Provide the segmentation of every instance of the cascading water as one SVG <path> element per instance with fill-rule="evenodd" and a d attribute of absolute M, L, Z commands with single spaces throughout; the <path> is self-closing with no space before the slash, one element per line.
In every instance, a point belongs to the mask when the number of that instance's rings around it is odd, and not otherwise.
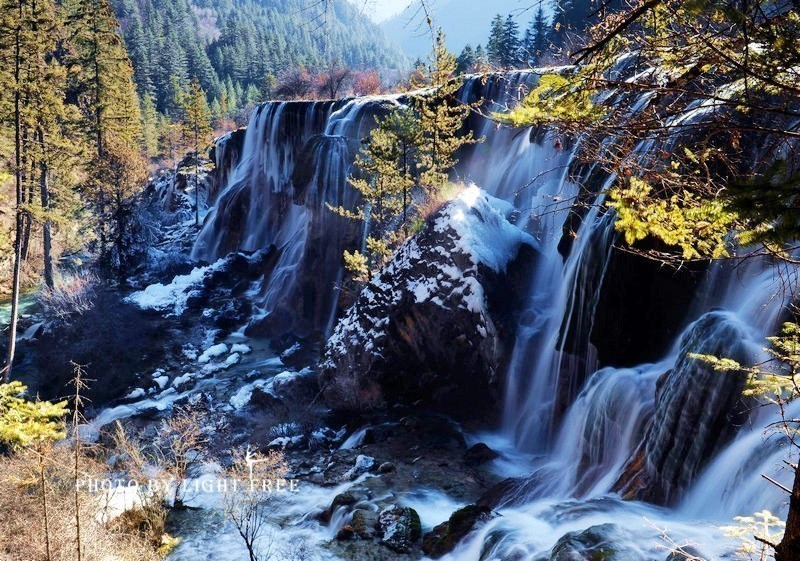
<path fill-rule="evenodd" d="M 347 102 L 273 103 L 262 105 L 251 116 L 238 162 L 206 221 L 193 250 L 193 257 L 211 262 L 234 250 L 249 251 L 269 250 L 273 253 L 261 284 L 250 293 L 261 313 L 250 326 L 258 333 L 267 335 L 325 333 L 331 329 L 338 297 L 335 287 L 341 277 L 341 253 L 347 247 L 358 247 L 363 232 L 360 227 L 329 210 L 326 206 L 353 208 L 357 201 L 355 192 L 347 186 L 347 177 L 361 138 L 366 134 L 375 114 L 386 104 L 396 103 L 394 98 L 387 97 L 376 103 L 357 100 Z"/>
<path fill-rule="evenodd" d="M 597 328 L 595 310 L 602 293 L 614 239 L 613 216 L 603 210 L 603 190 L 614 180 L 592 166 L 579 166 L 575 161 L 576 146 L 543 129 L 502 129 L 488 119 L 472 117 L 469 124 L 484 142 L 466 150 L 455 174 L 516 205 L 517 224 L 539 240 L 541 254 L 531 278 L 527 304 L 521 314 L 506 379 L 507 395 L 502 429 L 495 437 L 533 455 L 516 492 L 508 496 L 501 518 L 491 521 L 449 556 L 454 560 L 499 558 L 538 559 L 565 533 L 612 521 L 623 528 L 618 536 L 639 560 L 667 556 L 654 545 L 656 533 L 644 517 L 704 546 L 707 554 L 718 554 L 731 544 L 709 537 L 708 521 L 720 522 L 764 508 L 783 513 L 781 492 L 761 480 L 760 472 L 786 482 L 779 468 L 782 451 L 775 442 L 765 446 L 763 432 L 771 418 L 769 411 L 752 416 L 739 433 L 703 440 L 706 445 L 688 453 L 696 464 L 682 471 L 671 464 L 682 447 L 675 439 L 700 439 L 694 432 L 719 427 L 688 426 L 674 402 L 691 393 L 691 381 L 707 374 L 685 355 L 695 343 L 712 352 L 748 352 L 754 359 L 764 336 L 774 332 L 785 304 L 779 273 L 792 274 L 763 259 L 751 259 L 744 267 L 714 266 L 686 316 L 683 334 L 654 363 L 618 368 L 600 364 L 591 336 Z M 330 332 L 336 315 L 343 249 L 361 247 L 364 229 L 327 210 L 327 205 L 353 208 L 358 199 L 347 183 L 354 155 L 379 113 L 403 99 L 389 96 L 337 102 L 269 103 L 253 113 L 238 160 L 197 241 L 193 256 L 210 262 L 233 250 L 271 250 L 274 256 L 261 284 L 252 291 L 263 314 L 259 326 L 265 334 Z M 520 72 L 503 79 L 469 79 L 461 90 L 461 101 L 493 100 L 487 109 L 497 109 L 520 98 L 536 81 L 536 72 Z M 676 478 L 662 483 L 674 509 L 670 510 L 619 499 L 614 491 L 625 492 L 650 469 L 668 465 Z M 681 428 L 669 443 L 659 445 L 658 414 Z M 685 123 L 714 108 L 698 104 L 675 118 Z M 652 142 L 639 145 L 631 157 L 646 158 L 665 145 Z M 596 184 L 587 208 L 576 208 L 575 199 L 588 197 L 579 185 Z M 631 102 L 631 111 L 638 111 L 653 99 L 649 94 Z M 709 389 L 708 399 L 725 401 L 726 396 Z"/>

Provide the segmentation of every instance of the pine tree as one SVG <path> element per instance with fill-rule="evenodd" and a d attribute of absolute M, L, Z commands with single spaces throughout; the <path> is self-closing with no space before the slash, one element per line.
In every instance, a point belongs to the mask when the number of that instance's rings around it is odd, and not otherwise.
<path fill-rule="evenodd" d="M 183 99 L 183 125 L 185 138 L 191 139 L 194 151 L 195 171 L 195 224 L 199 226 L 199 209 L 200 205 L 199 192 L 199 153 L 201 146 L 207 142 L 212 132 L 211 125 L 211 112 L 208 106 L 206 95 L 198 81 L 194 80 Z"/>
<path fill-rule="evenodd" d="M 417 168 L 420 185 L 424 189 L 429 200 L 438 200 L 449 179 L 449 171 L 457 164 L 456 152 L 464 145 L 476 142 L 472 131 L 462 134 L 463 123 L 471 110 L 471 106 L 459 103 L 456 95 L 462 83 L 455 77 L 456 60 L 454 56 L 447 51 L 444 35 L 440 28 L 437 34 L 434 49 L 426 69 L 426 80 L 435 88 L 433 93 L 415 97 L 412 103 L 420 123 L 421 131 L 418 148 L 418 159 Z"/>
<path fill-rule="evenodd" d="M 40 442 L 56 440 L 65 436 L 63 418 L 67 413 L 66 402 L 53 403 L 44 401 L 32 401 L 25 399 L 26 386 L 16 380 L 6 384 L 0 384 L 0 442 L 16 447 L 33 446 Z"/>
<path fill-rule="evenodd" d="M 133 183 L 142 180 L 144 163 L 141 154 L 142 134 L 142 122 L 139 104 L 133 82 L 133 71 L 118 30 L 118 23 L 107 0 L 73 0 L 66 5 L 71 42 L 74 47 L 69 58 L 79 69 L 73 84 L 75 98 L 83 100 L 84 119 L 92 136 L 93 158 L 89 165 L 91 172 L 87 191 L 95 219 L 101 265 L 117 270 L 121 274 L 121 266 L 125 257 L 118 252 L 126 245 L 123 240 L 127 234 L 120 227 L 127 212 L 124 206 L 138 186 Z"/>
<path fill-rule="evenodd" d="M 520 64 L 522 47 L 519 36 L 519 27 L 516 21 L 512 15 L 508 15 L 503 26 L 501 57 L 500 60 L 501 66 L 505 68 L 517 68 Z"/>
<path fill-rule="evenodd" d="M 393 224 L 402 209 L 402 196 L 407 187 L 406 180 L 397 166 L 400 159 L 400 144 L 388 125 L 388 121 L 382 120 L 371 132 L 365 147 L 356 157 L 355 165 L 359 172 L 359 177 L 351 177 L 349 181 L 352 187 L 361 194 L 362 204 L 357 210 L 351 211 L 340 207 L 333 210 L 339 214 L 348 218 L 367 222 L 369 229 L 365 248 L 360 252 L 351 253 L 346 251 L 344 256 L 347 267 L 354 275 L 357 280 L 363 282 L 389 258 L 395 238 Z"/>
<path fill-rule="evenodd" d="M 487 66 L 488 62 L 487 56 L 482 45 L 479 44 L 475 50 L 475 64 L 480 68 Z"/>
<path fill-rule="evenodd" d="M 59 170 L 72 160 L 62 153 L 69 153 L 72 142 L 66 138 L 62 123 L 67 120 L 64 98 L 65 72 L 54 55 L 59 43 L 61 31 L 55 4 L 50 0 L 28 1 L 24 0 L 8 1 L 1 4 L 2 24 L 0 46 L 0 56 L 9 63 L 2 66 L 11 71 L 6 77 L 12 93 L 2 104 L 3 114 L 14 124 L 14 158 L 13 173 L 16 188 L 15 213 L 14 269 L 12 283 L 12 313 L 8 354 L 5 369 L 5 376 L 9 377 L 14 358 L 18 302 L 21 285 L 21 265 L 28 257 L 33 227 L 40 225 L 42 230 L 42 266 L 45 285 L 51 289 L 54 284 L 52 249 L 53 225 L 58 216 L 53 197 L 54 188 L 63 188 L 58 179 L 70 175 Z M 70 198 L 64 194 L 58 198 L 65 201 Z"/>
<path fill-rule="evenodd" d="M 526 29 L 525 36 L 523 43 L 523 61 L 530 66 L 534 66 L 538 64 L 543 54 L 547 51 L 548 45 L 549 26 L 546 16 L 542 7 L 540 6 Z"/>
<path fill-rule="evenodd" d="M 456 74 L 461 75 L 470 72 L 474 67 L 476 63 L 476 56 L 470 44 L 467 44 L 458 57 L 456 61 Z"/>
<path fill-rule="evenodd" d="M 141 98 L 141 104 L 140 108 L 142 125 L 142 132 L 145 152 L 149 158 L 153 158 L 157 156 L 159 152 L 158 142 L 159 138 L 159 118 L 153 97 L 148 94 Z"/>
<path fill-rule="evenodd" d="M 534 32 L 534 38 L 532 47 L 537 65 L 540 62 L 541 58 L 546 52 L 548 48 L 550 30 L 547 18 L 542 7 L 540 6 L 533 20 L 532 25 Z"/>
<path fill-rule="evenodd" d="M 9 331 L 9 346 L 3 373 L 4 380 L 9 381 L 15 354 L 19 299 L 23 255 L 24 235 L 29 217 L 24 209 L 25 199 L 25 178 L 23 172 L 23 130 L 24 126 L 22 88 L 22 74 L 24 65 L 25 39 L 23 32 L 23 24 L 25 16 L 25 1 L 19 0 L 3 5 L 3 39 L 9 41 L 3 44 L 4 59 L 11 59 L 11 65 L 1 65 L 5 68 L 13 69 L 3 82 L 10 84 L 13 98 L 9 108 L 14 129 L 14 158 L 13 171 L 15 187 L 14 232 L 14 245 L 11 312 Z"/>
<path fill-rule="evenodd" d="M 533 67 L 536 63 L 535 46 L 534 48 L 535 38 L 534 22 L 532 19 L 525 31 L 522 43 L 522 56 L 521 58 L 523 63 Z"/>
<path fill-rule="evenodd" d="M 491 28 L 486 50 L 487 59 L 490 64 L 498 66 L 503 66 L 505 47 L 505 31 L 503 19 L 501 15 L 497 14 L 492 21 Z"/>

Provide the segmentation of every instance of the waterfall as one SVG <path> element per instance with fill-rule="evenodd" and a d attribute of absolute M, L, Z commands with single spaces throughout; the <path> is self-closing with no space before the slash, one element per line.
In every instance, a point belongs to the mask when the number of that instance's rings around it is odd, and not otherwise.
<path fill-rule="evenodd" d="M 791 475 L 779 467 L 784 451 L 777 436 L 765 444 L 764 432 L 775 412 L 754 413 L 706 440 L 707 447 L 687 452 L 695 462 L 683 470 L 673 464 L 682 444 L 665 438 L 653 420 L 664 418 L 681 429 L 673 438 L 695 439 L 678 404 L 693 397 L 695 379 L 697 394 L 714 403 L 731 401 L 716 389 L 716 377 L 688 356 L 692 351 L 735 352 L 757 361 L 764 337 L 775 332 L 787 302 L 781 284 L 798 273 L 795 268 L 754 257 L 740 264 L 720 263 L 707 270 L 691 304 L 675 312 L 671 327 L 679 337 L 645 364 L 606 364 L 601 360 L 595 337 L 609 326 L 598 321 L 596 307 L 612 287 L 605 276 L 614 256 L 615 233 L 612 214 L 604 209 L 604 191 L 616 180 L 597 167 L 576 162 L 579 141 L 570 142 L 545 128 L 518 130 L 499 127 L 489 119 L 473 115 L 467 123 L 484 142 L 465 149 L 454 175 L 514 204 L 517 224 L 539 240 L 541 255 L 533 272 L 506 373 L 506 401 L 499 436 L 532 459 L 513 503 L 452 555 L 451 559 L 483 559 L 487 550 L 530 560 L 547 551 L 562 534 L 611 520 L 635 529 L 628 545 L 644 559 L 659 555 L 639 543 L 655 532 L 642 524 L 643 518 L 670 523 L 681 535 L 702 540 L 709 536 L 694 519 L 724 521 L 765 508 L 785 513 L 782 493 L 760 479 L 763 472 L 786 484 Z M 363 246 L 364 228 L 329 211 L 328 205 L 354 208 L 359 198 L 347 182 L 357 149 L 379 114 L 404 101 L 402 96 L 381 96 L 342 101 L 266 103 L 253 112 L 235 168 L 229 173 L 194 247 L 193 257 L 211 262 L 234 250 L 273 252 L 274 258 L 252 295 L 259 313 L 249 329 L 266 335 L 330 333 L 336 318 L 342 274 L 342 251 Z M 515 102 L 537 82 L 537 71 L 466 80 L 459 97 L 466 104 L 485 98 L 487 112 Z M 634 488 L 660 466 L 674 475 L 660 497 L 671 509 L 661 509 L 636 501 L 620 501 L 617 494 Z M 643 142 L 630 157 L 644 159 L 681 141 L 677 136 L 668 140 Z M 701 118 L 714 107 L 698 102 L 673 118 L 673 124 L 685 124 Z M 635 113 L 654 101 L 652 93 L 627 101 Z M 707 540 L 708 552 L 721 552 L 728 542 Z M 641 322 L 667 322 L 641 309 Z M 630 58 L 621 61 L 619 72 L 634 72 Z M 642 355 L 623 348 L 615 355 Z M 728 420 L 713 418 L 707 422 L 717 425 Z M 800 414 L 800 404 L 789 413 Z"/>
<path fill-rule="evenodd" d="M 375 116 L 398 100 L 388 95 L 384 98 L 343 101 L 267 103 L 258 107 L 251 116 L 237 163 L 204 223 L 193 250 L 193 258 L 209 261 L 219 259 L 231 251 L 272 251 L 275 255 L 260 284 L 250 292 L 258 311 L 250 326 L 252 334 L 268 335 L 327 333 L 332 329 L 338 295 L 336 288 L 342 275 L 341 256 L 344 249 L 356 247 L 364 232 L 359 226 L 329 210 L 326 205 L 354 209 L 358 196 L 346 183 L 361 140 L 373 125 Z M 224 142 L 217 159 L 225 156 Z"/>

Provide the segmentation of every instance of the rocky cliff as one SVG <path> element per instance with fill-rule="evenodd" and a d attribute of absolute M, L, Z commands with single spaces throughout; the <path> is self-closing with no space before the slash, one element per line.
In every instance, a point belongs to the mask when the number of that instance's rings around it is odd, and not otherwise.
<path fill-rule="evenodd" d="M 513 301 L 525 293 L 519 289 L 536 254 L 534 240 L 507 221 L 512 206 L 487 195 L 473 186 L 431 216 L 421 232 L 408 240 L 387 265 L 373 277 L 335 329 L 327 345 L 321 367 L 321 383 L 327 403 L 334 409 L 374 409 L 398 403 L 423 403 L 460 416 L 492 411 L 497 404 L 502 387 L 502 361 L 504 347 L 513 334 L 510 316 L 519 306 Z"/>

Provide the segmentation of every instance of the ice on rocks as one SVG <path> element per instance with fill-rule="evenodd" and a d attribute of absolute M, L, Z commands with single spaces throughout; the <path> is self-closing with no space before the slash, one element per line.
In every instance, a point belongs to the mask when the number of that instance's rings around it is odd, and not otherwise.
<path fill-rule="evenodd" d="M 199 356 L 198 361 L 199 363 L 204 364 L 208 363 L 212 358 L 216 358 L 228 353 L 228 348 L 227 344 L 223 343 L 219 343 L 208 348 Z"/>
<path fill-rule="evenodd" d="M 252 352 L 252 348 L 245 344 L 237 343 L 232 345 L 230 351 L 233 353 L 238 353 L 242 355 Z"/>

